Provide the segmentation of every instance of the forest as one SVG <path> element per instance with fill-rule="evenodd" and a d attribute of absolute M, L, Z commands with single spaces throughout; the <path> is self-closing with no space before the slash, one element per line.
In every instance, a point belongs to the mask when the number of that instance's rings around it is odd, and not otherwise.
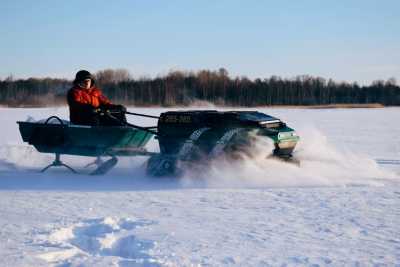
<path fill-rule="evenodd" d="M 394 78 L 386 80 L 377 80 L 368 85 L 360 85 L 356 83 L 339 82 L 328 79 L 306 75 L 297 76 L 292 78 L 283 78 L 276 76 L 260 79 L 250 79 L 246 77 L 230 77 L 226 69 L 222 68 L 217 70 L 183 71 L 170 71 L 167 75 L 151 78 L 143 77 L 134 79 L 126 69 L 106 69 L 95 73 L 96 84 L 113 102 L 137 106 L 187 106 L 200 101 L 204 101 L 220 106 L 240 106 L 247 107 L 281 105 L 305 106 L 318 105 L 347 104 L 370 104 L 375 103 L 387 106 L 400 105 L 400 88 Z M 15 79 L 10 76 L 4 79 L 0 79 L 0 105 L 14 107 L 36 107 L 62 105 L 66 105 L 66 93 L 72 85 L 72 80 L 49 78 L 39 78 Z"/>

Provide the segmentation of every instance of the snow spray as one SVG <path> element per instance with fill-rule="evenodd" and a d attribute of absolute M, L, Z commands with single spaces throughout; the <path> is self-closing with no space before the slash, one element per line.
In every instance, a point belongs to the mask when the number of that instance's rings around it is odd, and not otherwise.
<path fill-rule="evenodd" d="M 331 186 L 357 186 L 368 185 L 381 186 L 386 181 L 399 178 L 393 173 L 383 169 L 372 159 L 367 156 L 344 150 L 340 151 L 330 144 L 326 136 L 315 128 L 307 128 L 298 133 L 302 137 L 292 156 L 301 163 L 297 164 L 283 161 L 273 157 L 266 157 L 266 151 L 272 151 L 274 146 L 271 140 L 261 137 L 257 138 L 250 156 L 243 154 L 241 160 L 230 160 L 226 158 L 219 158 L 210 163 L 207 169 L 200 172 L 188 171 L 183 180 L 184 185 L 190 185 L 198 179 L 205 180 L 208 187 L 308 187 Z"/>

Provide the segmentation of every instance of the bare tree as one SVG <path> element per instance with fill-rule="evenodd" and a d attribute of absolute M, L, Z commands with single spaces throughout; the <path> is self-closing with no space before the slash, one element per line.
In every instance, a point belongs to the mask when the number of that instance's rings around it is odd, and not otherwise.
<path fill-rule="evenodd" d="M 107 69 L 96 72 L 95 77 L 97 81 L 101 84 L 116 84 L 120 82 L 127 81 L 131 80 L 131 76 L 128 70 L 120 68 L 121 69 Z"/>

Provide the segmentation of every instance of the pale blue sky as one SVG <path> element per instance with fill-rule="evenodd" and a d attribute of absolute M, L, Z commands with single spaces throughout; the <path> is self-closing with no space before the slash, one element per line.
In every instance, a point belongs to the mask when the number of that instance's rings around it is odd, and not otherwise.
<path fill-rule="evenodd" d="M 338 81 L 356 81 L 363 84 L 379 79 L 394 77 L 400 82 L 400 0 L 365 0 L 287 1 L 183 0 L 142 0 L 88 1 L 70 0 L 66 1 L 48 0 L 0 0 L 0 79 L 12 74 L 17 78 L 36 77 L 59 77 L 72 78 L 77 70 L 84 68 L 93 72 L 106 68 L 126 68 L 136 77 L 144 75 L 152 77 L 165 74 L 171 69 L 190 70 L 227 68 L 231 76 L 244 75 L 253 78 L 263 78 L 278 75 L 286 78 L 306 74 L 331 78 Z"/>

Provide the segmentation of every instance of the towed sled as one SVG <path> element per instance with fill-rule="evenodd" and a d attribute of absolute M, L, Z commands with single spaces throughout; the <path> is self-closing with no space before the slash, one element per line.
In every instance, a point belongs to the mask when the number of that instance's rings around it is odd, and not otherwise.
<path fill-rule="evenodd" d="M 93 164 L 98 167 L 91 174 L 104 174 L 116 165 L 120 156 L 148 156 L 147 165 L 147 173 L 153 176 L 175 175 L 181 172 L 186 164 L 200 164 L 224 155 L 236 160 L 241 153 L 250 153 L 256 137 L 265 137 L 271 140 L 274 145 L 273 151 L 265 151 L 266 156 L 270 155 L 286 161 L 293 160 L 292 153 L 299 139 L 295 131 L 279 119 L 266 114 L 255 111 L 240 111 L 190 110 L 188 111 L 171 111 L 162 113 L 159 117 L 136 113 L 126 112 L 126 114 L 157 119 L 157 126 L 147 127 L 126 123 L 122 126 L 89 126 L 72 124 L 68 121 L 52 116 L 45 120 L 36 122 L 24 121 L 17 121 L 23 141 L 33 145 L 39 152 L 55 154 L 55 160 L 41 171 L 43 172 L 53 166 L 63 166 L 76 173 L 75 170 L 61 161 L 61 155 L 71 155 L 97 157 Z M 159 152 L 147 152 L 146 145 L 153 136 L 159 142 Z M 111 157 L 107 161 L 103 161 L 103 157 Z M 111 113 L 106 115 L 115 118 Z"/>

